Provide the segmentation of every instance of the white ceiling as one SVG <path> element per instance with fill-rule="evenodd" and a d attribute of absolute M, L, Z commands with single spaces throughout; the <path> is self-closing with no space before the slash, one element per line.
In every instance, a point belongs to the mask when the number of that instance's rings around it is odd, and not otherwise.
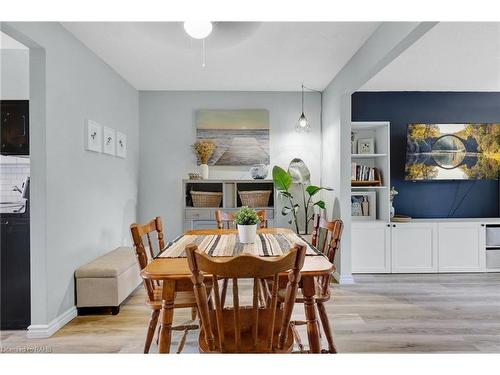
<path fill-rule="evenodd" d="M 202 42 L 191 38 L 185 33 L 181 22 L 64 22 L 63 26 L 72 33 L 136 88 L 140 90 L 240 90 L 263 91 L 298 91 L 302 82 L 307 86 L 323 90 L 331 80 L 378 26 L 376 22 L 216 22 L 212 33 L 206 40 L 206 67 L 202 69 Z"/>
<path fill-rule="evenodd" d="M 500 91 L 500 23 L 439 23 L 408 49 L 399 56 L 362 87 L 361 91 Z"/>
<path fill-rule="evenodd" d="M 28 48 L 23 44 L 12 38 L 8 35 L 2 32 L 0 32 L 0 49 L 18 49 L 27 50 Z"/>

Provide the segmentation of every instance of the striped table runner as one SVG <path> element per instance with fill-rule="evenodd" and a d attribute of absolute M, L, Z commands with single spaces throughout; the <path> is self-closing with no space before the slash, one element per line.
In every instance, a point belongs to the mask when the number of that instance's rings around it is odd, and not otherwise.
<path fill-rule="evenodd" d="M 319 255 L 320 253 L 313 247 L 294 233 L 285 233 L 281 234 L 258 234 L 255 243 L 251 244 L 244 244 L 240 242 L 237 234 L 214 235 L 185 235 L 180 237 L 170 244 L 167 247 L 158 257 L 169 258 L 186 257 L 185 247 L 190 244 L 195 244 L 202 250 L 211 256 L 235 256 L 242 253 L 248 253 L 260 256 L 279 256 L 287 252 L 291 247 L 295 243 L 306 245 L 306 255 Z"/>

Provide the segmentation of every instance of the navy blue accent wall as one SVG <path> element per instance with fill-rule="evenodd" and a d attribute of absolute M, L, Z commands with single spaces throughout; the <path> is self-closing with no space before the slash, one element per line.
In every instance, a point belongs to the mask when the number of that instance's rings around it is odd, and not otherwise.
<path fill-rule="evenodd" d="M 356 92 L 352 97 L 352 121 L 391 121 L 391 182 L 399 192 L 394 204 L 397 213 L 404 214 L 417 218 L 478 217 L 499 217 L 499 183 L 491 180 L 439 181 L 412 182 L 404 180 L 406 145 L 406 127 L 408 123 L 500 123 L 500 92 Z"/>

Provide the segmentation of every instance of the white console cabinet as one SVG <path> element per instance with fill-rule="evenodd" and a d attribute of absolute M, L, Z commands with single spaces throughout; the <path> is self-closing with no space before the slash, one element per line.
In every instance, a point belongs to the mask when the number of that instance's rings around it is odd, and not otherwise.
<path fill-rule="evenodd" d="M 484 224 L 474 223 L 461 222 L 457 223 L 439 223 L 439 272 L 461 272 L 468 271 L 473 272 L 483 271 L 485 267 L 486 252 L 485 251 L 485 228 Z"/>
<path fill-rule="evenodd" d="M 486 228 L 494 228 L 489 231 L 500 230 L 500 219 L 419 219 L 406 223 L 388 223 L 383 221 L 365 222 L 353 222 L 351 231 L 352 273 L 424 273 L 475 272 L 499 272 L 498 263 L 495 257 L 500 245 L 496 244 L 488 244 L 486 240 Z M 491 264 L 488 264 L 488 251 Z"/>
<path fill-rule="evenodd" d="M 391 240 L 390 225 L 381 221 L 375 221 L 373 222 L 361 222 L 353 223 L 351 229 L 352 237 L 351 241 L 352 253 L 352 273 L 391 273 Z"/>
<path fill-rule="evenodd" d="M 392 271 L 394 273 L 430 273 L 438 271 L 438 253 L 437 224 L 433 223 L 392 223 L 391 228 Z"/>

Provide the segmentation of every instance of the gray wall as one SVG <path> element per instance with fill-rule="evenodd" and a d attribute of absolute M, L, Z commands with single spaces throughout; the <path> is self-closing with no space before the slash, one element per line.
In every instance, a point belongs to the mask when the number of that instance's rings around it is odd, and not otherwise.
<path fill-rule="evenodd" d="M 195 157 L 190 146 L 195 142 L 194 114 L 197 109 L 233 109 L 256 108 L 268 109 L 270 114 L 270 165 L 268 178 L 271 178 L 272 165 L 279 165 L 287 169 L 290 160 L 296 157 L 302 158 L 311 170 L 313 183 L 319 183 L 320 173 L 320 94 L 307 92 L 305 100 L 305 112 L 312 125 L 311 134 L 297 134 L 294 128 L 300 114 L 300 93 L 290 92 L 189 92 L 143 91 L 139 95 L 140 120 L 141 132 L 140 146 L 139 219 L 145 221 L 157 215 L 162 216 L 166 230 L 166 236 L 171 239 L 182 233 L 182 179 L 187 177 L 187 173 L 198 170 Z M 210 178 L 250 178 L 248 171 L 249 167 L 214 167 L 210 166 Z M 287 222 L 278 212 L 279 226 L 288 226 Z"/>
<path fill-rule="evenodd" d="M 0 75 L 0 80 L 1 84 L 0 89 L 0 99 L 5 100 L 25 100 L 29 99 L 29 51 L 20 49 L 0 49 L 0 66 L 1 70 Z"/>
<path fill-rule="evenodd" d="M 45 325 L 74 305 L 74 273 L 75 269 L 116 247 L 130 242 L 129 225 L 136 220 L 139 147 L 138 92 L 100 59 L 57 23 L 9 23 L 2 25 L 2 29 L 13 36 L 21 36 L 26 39 L 20 41 L 34 49 L 33 56 L 40 57 L 37 63 L 42 64 L 45 53 L 45 81 L 40 77 L 36 87 L 31 86 L 31 90 L 40 91 L 38 84 L 45 86 L 46 113 L 44 119 L 32 118 L 32 126 L 45 122 L 44 135 L 40 128 L 40 136 L 32 140 L 32 187 L 47 191 L 44 195 L 33 192 L 32 198 L 40 197 L 35 206 L 46 207 L 31 218 L 38 238 L 45 236 L 45 240 L 32 243 L 32 269 L 40 271 L 32 274 L 32 325 Z M 127 134 L 127 159 L 84 151 L 84 121 L 88 118 Z M 45 180 L 34 168 L 45 168 Z"/>

